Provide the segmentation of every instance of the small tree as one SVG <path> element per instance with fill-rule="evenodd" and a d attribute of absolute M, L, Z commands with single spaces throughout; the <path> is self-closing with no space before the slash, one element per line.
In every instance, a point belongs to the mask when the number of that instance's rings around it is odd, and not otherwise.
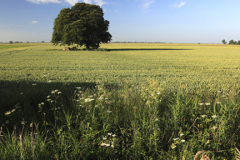
<path fill-rule="evenodd" d="M 230 45 L 234 45 L 235 44 L 234 40 L 230 40 L 229 43 Z"/>
<path fill-rule="evenodd" d="M 9 41 L 10 44 L 13 44 L 13 41 Z"/>
<path fill-rule="evenodd" d="M 235 44 L 240 45 L 240 40 Z"/>
<path fill-rule="evenodd" d="M 41 43 L 44 43 L 44 41 L 41 41 Z"/>
<path fill-rule="evenodd" d="M 57 18 L 56 19 L 55 18 L 53 31 L 52 38 L 51 42 L 55 44 L 56 45 L 58 45 L 58 43 L 62 43 L 62 45 L 70 45 L 77 44 L 80 46 L 86 45 L 84 46 L 88 49 L 93 48 L 98 48 L 100 43 L 106 43 L 110 41 L 112 36 L 111 35 L 108 31 L 109 21 L 105 20 L 104 19 L 103 14 L 104 16 L 102 9 L 97 5 L 88 4 L 84 3 L 76 3 L 71 9 L 69 8 L 65 8 L 61 10 Z"/>
<path fill-rule="evenodd" d="M 222 41 L 223 44 L 227 44 L 227 43 L 224 38 Z"/>

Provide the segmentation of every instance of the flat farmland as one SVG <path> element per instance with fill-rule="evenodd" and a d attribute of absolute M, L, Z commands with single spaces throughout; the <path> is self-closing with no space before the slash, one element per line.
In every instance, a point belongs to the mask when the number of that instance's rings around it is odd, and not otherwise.
<path fill-rule="evenodd" d="M 23 49 L 8 50 L 0 49 L 0 81 L 25 81 L 44 82 L 48 81 L 57 82 L 91 82 L 102 81 L 112 83 L 118 83 L 127 81 L 133 84 L 138 84 L 144 82 L 148 79 L 154 79 L 162 83 L 165 83 L 167 88 L 184 89 L 197 91 L 202 90 L 216 91 L 226 89 L 239 88 L 240 72 L 240 61 L 239 46 L 223 45 L 193 44 L 144 44 L 127 43 L 125 44 L 102 44 L 100 48 L 106 48 L 111 51 L 62 51 L 60 46 L 56 47 L 49 44 L 27 47 Z"/>

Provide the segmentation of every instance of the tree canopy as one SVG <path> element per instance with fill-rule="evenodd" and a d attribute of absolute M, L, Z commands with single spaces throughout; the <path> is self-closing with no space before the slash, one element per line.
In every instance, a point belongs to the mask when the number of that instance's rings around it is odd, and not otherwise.
<path fill-rule="evenodd" d="M 84 3 L 77 3 L 71 8 L 66 8 L 62 9 L 57 17 L 54 22 L 53 32 L 52 37 L 52 41 L 50 41 L 56 45 L 60 43 L 63 45 L 70 45 L 77 44 L 80 46 L 84 46 L 88 49 L 94 49 L 98 48 L 100 43 L 106 43 L 110 41 L 112 36 L 108 31 L 109 21 L 104 20 L 103 13 L 102 9 L 97 5 L 88 4 Z"/>

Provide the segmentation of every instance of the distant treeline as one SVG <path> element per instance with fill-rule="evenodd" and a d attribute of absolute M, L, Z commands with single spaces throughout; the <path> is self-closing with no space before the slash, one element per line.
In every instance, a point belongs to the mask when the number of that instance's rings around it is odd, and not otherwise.
<path fill-rule="evenodd" d="M 116 41 L 114 42 L 109 42 L 112 43 L 166 43 L 164 42 L 138 42 L 134 41 L 136 42 L 124 41 Z"/>
<path fill-rule="evenodd" d="M 228 44 L 233 45 L 240 45 L 240 40 L 238 41 L 230 40 Z M 227 43 L 224 38 L 222 41 L 223 44 L 227 44 Z"/>

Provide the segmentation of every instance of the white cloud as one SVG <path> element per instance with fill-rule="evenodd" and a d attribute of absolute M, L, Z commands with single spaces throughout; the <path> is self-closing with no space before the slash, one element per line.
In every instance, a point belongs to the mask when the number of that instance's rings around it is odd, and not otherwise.
<path fill-rule="evenodd" d="M 38 23 L 38 21 L 32 21 L 32 23 Z"/>
<path fill-rule="evenodd" d="M 91 0 L 84 0 L 85 3 L 91 4 L 92 3 Z"/>
<path fill-rule="evenodd" d="M 27 1 L 38 4 L 43 3 L 62 3 L 58 0 L 27 0 Z"/>
<path fill-rule="evenodd" d="M 152 7 L 152 6 L 155 2 L 155 0 L 134 0 L 136 1 L 140 1 L 141 3 L 140 7 L 145 11 L 143 12 L 147 12 L 148 9 Z"/>
<path fill-rule="evenodd" d="M 186 2 L 181 2 L 180 4 L 176 4 L 178 3 L 174 4 L 173 8 L 181 8 L 184 4 L 185 6 Z"/>
<path fill-rule="evenodd" d="M 64 0 L 71 5 L 75 5 L 75 3 L 79 2 L 77 1 L 79 0 Z M 92 0 L 90 0 L 90 1 L 91 1 Z"/>
<path fill-rule="evenodd" d="M 108 3 L 102 0 L 93 0 L 96 4 L 100 6 L 100 7 L 105 4 L 109 4 Z"/>

